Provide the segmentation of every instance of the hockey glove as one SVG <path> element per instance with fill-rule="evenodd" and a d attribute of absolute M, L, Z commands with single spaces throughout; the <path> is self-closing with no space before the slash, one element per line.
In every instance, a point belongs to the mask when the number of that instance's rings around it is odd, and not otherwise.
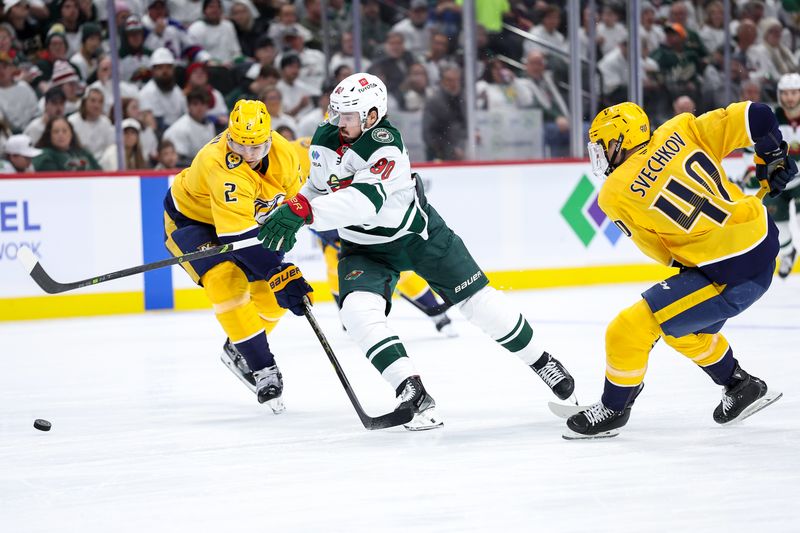
<path fill-rule="evenodd" d="M 313 222 L 313 216 L 309 202 L 301 193 L 287 200 L 270 214 L 258 233 L 258 239 L 262 241 L 262 246 L 273 251 L 289 251 L 296 242 L 296 234 L 302 226 Z"/>
<path fill-rule="evenodd" d="M 284 263 L 272 269 L 267 276 L 268 283 L 276 298 L 279 305 L 283 308 L 288 309 L 294 314 L 300 316 L 304 314 L 305 307 L 304 302 L 304 296 L 308 295 L 309 301 L 313 302 L 313 290 L 303 277 L 300 269 L 291 263 Z"/>
<path fill-rule="evenodd" d="M 756 177 L 759 182 L 767 182 L 770 188 L 769 197 L 777 197 L 785 188 L 798 172 L 797 166 L 793 158 L 788 155 L 788 146 L 786 142 L 782 141 L 779 148 L 770 152 L 763 154 L 757 154 L 755 159 L 756 165 Z"/>

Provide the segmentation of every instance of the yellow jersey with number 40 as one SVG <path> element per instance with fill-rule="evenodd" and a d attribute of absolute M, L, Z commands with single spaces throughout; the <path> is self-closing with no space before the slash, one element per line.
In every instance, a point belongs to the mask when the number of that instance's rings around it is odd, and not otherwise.
<path fill-rule="evenodd" d="M 171 188 L 172 198 L 178 211 L 188 218 L 214 226 L 219 237 L 233 237 L 255 229 L 262 223 L 271 210 L 298 193 L 306 177 L 302 172 L 296 150 L 286 139 L 276 132 L 272 132 L 272 144 L 268 154 L 254 170 L 239 155 L 231 151 L 226 143 L 227 133 L 226 129 L 202 148 L 195 157 L 191 165 L 177 175 Z"/>
<path fill-rule="evenodd" d="M 673 265 L 677 262 L 688 267 L 699 267 L 715 282 L 726 283 L 747 278 L 770 266 L 778 251 L 777 232 L 759 198 L 745 194 L 727 179 L 720 161 L 733 150 L 754 144 L 748 128 L 748 102 L 741 102 L 696 117 L 688 113 L 676 116 L 656 130 L 645 148 L 634 154 L 612 172 L 601 189 L 599 204 L 602 209 L 629 238 L 648 256 L 665 265 Z"/>

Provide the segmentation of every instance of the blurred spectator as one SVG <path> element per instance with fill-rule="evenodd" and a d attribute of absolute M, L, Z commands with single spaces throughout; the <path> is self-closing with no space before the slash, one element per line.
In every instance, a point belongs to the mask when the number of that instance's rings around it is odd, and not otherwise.
<path fill-rule="evenodd" d="M 718 52 L 722 50 L 725 44 L 724 37 L 725 32 L 724 23 L 724 10 L 722 2 L 718 0 L 713 0 L 706 6 L 705 11 L 706 20 L 702 28 L 700 29 L 699 36 L 704 46 L 709 53 Z"/>
<path fill-rule="evenodd" d="M 40 140 L 35 146 L 42 149 L 42 153 L 33 159 L 33 164 L 36 171 L 65 171 L 69 172 L 91 170 L 102 170 L 92 154 L 82 147 L 70 123 L 63 117 L 55 117 L 48 122 Z"/>
<path fill-rule="evenodd" d="M 81 43 L 78 51 L 69 59 L 70 63 L 76 67 L 82 79 L 86 82 L 94 74 L 97 68 L 100 55 L 102 51 L 102 30 L 99 25 L 93 22 L 86 22 L 81 27 Z"/>
<path fill-rule="evenodd" d="M 187 95 L 188 112 L 182 116 L 164 132 L 163 138 L 172 141 L 182 164 L 189 165 L 195 154 L 216 135 L 216 130 L 213 124 L 207 117 L 209 106 L 209 95 L 207 91 L 200 89 L 195 89 Z"/>
<path fill-rule="evenodd" d="M 698 26 L 694 14 L 694 8 L 692 4 L 683 0 L 680 0 L 672 3 L 669 9 L 669 14 L 668 25 L 678 24 L 683 28 L 686 35 L 684 47 L 687 50 L 693 51 L 701 61 L 704 61 L 708 52 L 698 34 Z"/>
<path fill-rule="evenodd" d="M 284 112 L 293 117 L 298 117 L 312 108 L 312 104 L 311 99 L 312 95 L 319 92 L 310 87 L 298 79 L 300 71 L 300 61 L 299 57 L 293 54 L 285 54 L 281 60 L 281 78 L 277 85 L 278 90 L 281 92 Z"/>
<path fill-rule="evenodd" d="M 34 144 L 39 143 L 47 124 L 55 118 L 64 117 L 66 98 L 64 93 L 61 87 L 53 87 L 46 92 L 44 96 L 44 111 L 42 115 L 31 120 L 24 129 L 23 133 L 29 137 Z"/>
<path fill-rule="evenodd" d="M 23 134 L 13 135 L 7 139 L 4 148 L 5 158 L 0 160 L 0 173 L 4 174 L 11 173 L 30 173 L 34 171 L 32 163 L 32 159 L 40 155 L 42 151 L 34 146 L 29 137 Z"/>
<path fill-rule="evenodd" d="M 142 17 L 141 22 L 147 31 L 147 35 L 143 45 L 148 49 L 153 50 L 164 47 L 170 50 L 175 57 L 179 57 L 184 49 L 192 43 L 185 29 L 178 20 L 169 16 L 165 0 L 144 0 L 147 6 L 147 13 Z"/>
<path fill-rule="evenodd" d="M 188 34 L 191 39 L 209 53 L 214 60 L 226 65 L 231 65 L 234 59 L 242 55 L 242 53 L 233 23 L 223 17 L 221 0 L 203 0 L 203 18 L 191 24 L 188 29 Z"/>
<path fill-rule="evenodd" d="M 310 31 L 311 35 L 306 44 L 311 48 L 319 50 L 323 48 L 323 42 L 322 23 L 323 15 L 322 4 L 320 0 L 303 0 L 304 10 L 304 15 L 301 21 L 301 25 L 305 28 Z M 343 32 L 344 27 L 339 20 L 332 16 L 328 16 L 328 38 L 331 43 L 331 48 L 335 50 Z M 347 24 L 351 23 L 348 19 Z"/>
<path fill-rule="evenodd" d="M 90 86 L 98 88 L 104 93 L 104 112 L 107 113 L 113 104 L 114 95 L 112 83 L 111 60 L 110 56 L 106 55 L 99 60 L 97 69 L 95 73 L 96 80 Z M 120 81 L 119 86 L 120 94 L 122 98 L 138 96 L 138 88 L 134 84 L 124 81 Z"/>
<path fill-rule="evenodd" d="M 258 12 L 253 4 L 250 0 L 234 0 L 229 9 L 229 17 L 235 28 L 242 55 L 249 57 L 254 57 L 255 49 L 255 44 L 260 36 L 266 33 L 268 24 L 262 20 L 258 18 Z"/>
<path fill-rule="evenodd" d="M 597 67 L 602 79 L 602 95 L 604 99 L 604 106 L 617 104 L 628 100 L 628 88 L 630 73 L 629 48 L 627 39 L 618 44 L 616 49 L 604 55 L 598 62 Z M 650 91 L 658 90 L 658 84 L 654 79 L 659 67 L 655 60 L 647 55 L 647 45 L 643 42 L 641 47 L 642 53 L 641 76 L 643 88 L 645 92 L 645 101 L 650 100 Z"/>
<path fill-rule="evenodd" d="M 462 92 L 461 69 L 456 66 L 447 66 L 441 70 L 440 86 L 426 102 L 422 113 L 423 121 L 423 137 L 426 147 L 426 160 L 463 160 L 465 155 L 466 131 L 466 124 L 465 107 Z"/>
<path fill-rule="evenodd" d="M 430 18 L 431 24 L 440 32 L 445 34 L 451 41 L 456 41 L 461 31 L 462 22 L 461 7 L 456 4 L 454 0 L 437 0 L 433 13 Z"/>
<path fill-rule="evenodd" d="M 119 72 L 120 80 L 139 83 L 146 79 L 149 73 L 149 68 L 151 64 L 151 51 L 144 46 L 144 27 L 139 18 L 132 15 L 126 19 L 124 27 L 122 31 L 121 44 L 119 51 Z"/>
<path fill-rule="evenodd" d="M 145 161 L 155 160 L 157 157 L 157 147 L 159 143 L 156 133 L 156 122 L 151 112 L 141 111 L 138 98 L 128 98 L 122 97 L 122 115 L 123 119 L 130 118 L 136 119 L 140 126 L 139 137 L 139 141 Z"/>
<path fill-rule="evenodd" d="M 266 35 L 262 35 L 255 41 L 254 48 L 254 56 L 255 62 L 249 66 L 244 77 L 254 80 L 258 77 L 260 72 L 263 67 L 268 66 L 277 68 L 276 61 L 278 50 L 273 40 Z"/>
<path fill-rule="evenodd" d="M 280 126 L 285 125 L 291 128 L 293 131 L 297 131 L 297 123 L 295 119 L 282 111 L 282 94 L 278 88 L 270 85 L 263 90 L 258 98 L 263 101 L 270 115 L 273 129 L 276 129 Z"/>
<path fill-rule="evenodd" d="M 429 83 L 427 71 L 421 63 L 416 63 L 411 65 L 407 79 L 401 87 L 403 98 L 401 105 L 404 111 L 414 112 L 422 110 L 426 101 L 432 94 L 433 90 Z"/>
<path fill-rule="evenodd" d="M 686 95 L 682 95 L 675 99 L 672 105 L 673 111 L 673 115 L 676 115 L 684 113 L 689 113 L 694 114 L 696 110 L 696 106 L 692 98 Z"/>
<path fill-rule="evenodd" d="M 741 83 L 738 97 L 734 100 L 743 101 L 762 102 L 761 91 L 761 87 L 757 81 L 753 80 L 746 80 Z"/>
<path fill-rule="evenodd" d="M 56 0 L 51 6 L 54 22 L 63 26 L 64 30 L 68 53 L 73 54 L 80 48 L 81 38 L 79 31 L 81 21 L 79 8 L 77 0 Z"/>
<path fill-rule="evenodd" d="M 181 23 L 185 27 L 202 18 L 203 14 L 203 5 L 200 0 L 167 0 L 168 11 L 172 17 Z"/>
<path fill-rule="evenodd" d="M 104 96 L 101 90 L 96 87 L 87 90 L 83 96 L 79 111 L 70 115 L 67 119 L 72 125 L 76 135 L 84 148 L 88 151 L 99 161 L 108 145 L 114 143 L 115 133 L 110 120 L 103 112 L 103 104 Z"/>
<path fill-rule="evenodd" d="M 206 65 L 202 63 L 192 63 L 186 70 L 184 75 L 185 81 L 183 92 L 187 97 L 191 91 L 200 89 L 205 91 L 209 94 L 210 108 L 208 111 L 208 117 L 217 125 L 222 125 L 224 128 L 228 121 L 228 108 L 222 94 L 216 89 L 209 84 L 209 79 Z"/>
<path fill-rule="evenodd" d="M 515 108 L 519 102 L 519 93 L 514 74 L 498 59 L 493 59 L 488 62 L 487 67 L 481 79 L 476 82 L 476 91 L 477 107 L 481 109 L 496 110 Z"/>
<path fill-rule="evenodd" d="M 139 96 L 139 103 L 142 110 L 152 112 L 158 124 L 158 130 L 162 131 L 171 125 L 187 112 L 186 98 L 176 83 L 174 69 L 175 60 L 171 52 L 165 48 L 160 48 L 153 52 L 151 59 L 153 77 L 141 90 Z"/>
<path fill-rule="evenodd" d="M 387 90 L 398 102 L 402 101 L 402 95 L 400 91 L 400 87 L 404 80 L 411 64 L 415 63 L 414 57 L 405 48 L 403 35 L 396 32 L 390 32 L 384 45 L 384 53 L 380 59 L 376 59 L 369 71 L 382 79 L 387 86 Z"/>
<path fill-rule="evenodd" d="M 380 6 L 378 0 L 363 0 L 362 5 L 362 52 L 364 56 L 370 59 L 374 59 L 380 52 L 382 45 L 386 40 L 391 27 L 380 18 Z"/>
<path fill-rule="evenodd" d="M 334 87 L 343 80 L 348 77 L 354 73 L 354 69 L 346 65 L 341 65 L 334 69 L 333 75 L 333 79 L 331 85 Z"/>
<path fill-rule="evenodd" d="M 764 18 L 762 22 L 764 33 L 762 42 L 753 46 L 747 55 L 752 59 L 756 70 L 754 77 L 759 78 L 769 85 L 772 93 L 779 79 L 784 74 L 798 72 L 798 65 L 793 56 L 792 52 L 781 43 L 781 38 L 783 27 L 779 20 L 774 18 Z"/>
<path fill-rule="evenodd" d="M 450 41 L 446 34 L 434 30 L 431 35 L 430 48 L 423 60 L 423 64 L 427 72 L 429 81 L 432 86 L 438 83 L 440 75 L 440 70 L 445 64 L 454 62 L 455 58 L 450 55 Z"/>
<path fill-rule="evenodd" d="M 38 112 L 37 99 L 35 93 L 28 83 L 14 79 L 18 69 L 14 64 L 12 59 L 7 52 L 0 52 L 0 110 L 11 127 L 13 131 L 20 132 Z"/>
<path fill-rule="evenodd" d="M 278 127 L 275 131 L 289 141 L 294 141 L 296 138 L 294 131 L 287 125 L 283 125 Z"/>
<path fill-rule="evenodd" d="M 282 46 L 285 42 L 284 37 L 288 30 L 295 32 L 306 40 L 311 39 L 311 32 L 298 23 L 298 19 L 296 9 L 294 5 L 290 3 L 286 3 L 281 6 L 279 12 L 277 20 L 273 20 L 270 25 L 268 32 L 268 36 L 276 43 L 278 43 Z"/>
<path fill-rule="evenodd" d="M 334 70 L 341 65 L 348 65 L 353 71 L 355 68 L 355 61 L 353 55 L 354 52 L 352 32 L 346 31 L 341 34 L 339 51 L 338 51 L 331 56 L 330 65 L 330 69 Z M 368 70 L 371 64 L 370 60 L 363 56 L 362 55 L 361 64 L 362 71 Z"/>
<path fill-rule="evenodd" d="M 178 156 L 173 143 L 168 140 L 162 140 L 158 146 L 158 154 L 157 163 L 154 169 L 174 169 L 178 168 Z"/>
<path fill-rule="evenodd" d="M 628 34 L 627 29 L 620 21 L 620 16 L 615 7 L 607 4 L 602 9 L 601 14 L 600 23 L 596 30 L 597 40 L 601 50 L 601 54 L 604 55 L 617 48 L 620 42 L 627 40 Z"/>
<path fill-rule="evenodd" d="M 313 135 L 317 128 L 325 119 L 330 101 L 330 94 L 335 87 L 335 85 L 324 87 L 317 101 L 317 106 L 308 112 L 301 116 L 297 122 L 297 128 L 295 132 L 298 137 L 308 137 Z"/>
<path fill-rule="evenodd" d="M 149 168 L 149 166 L 142 155 L 142 150 L 140 144 L 140 134 L 141 126 L 138 121 L 132 118 L 127 118 L 122 121 L 124 155 L 123 162 L 126 170 L 144 169 Z M 118 167 L 117 154 L 117 147 L 115 143 L 111 143 L 104 151 L 99 161 L 103 169 L 107 171 L 114 171 L 123 170 Z"/>
<path fill-rule="evenodd" d="M 36 63 L 40 73 L 38 77 L 33 80 L 32 85 L 40 95 L 47 87 L 47 83 L 52 77 L 56 61 L 68 61 L 68 51 L 66 38 L 63 32 L 63 26 L 57 24 L 52 26 L 48 32 L 46 39 L 46 50 L 40 54 L 40 58 Z"/>
<path fill-rule="evenodd" d="M 427 24 L 428 18 L 428 4 L 427 0 L 411 0 L 410 7 L 407 17 L 396 24 L 390 29 L 393 32 L 401 33 L 404 37 L 405 48 L 411 53 L 418 57 L 422 57 L 428 50 L 430 46 L 430 29 Z"/>
<path fill-rule="evenodd" d="M 18 58 L 19 51 L 14 47 L 16 38 L 14 28 L 6 22 L 0 22 L 0 53 L 6 53 L 11 59 L 16 61 Z"/>
<path fill-rule="evenodd" d="M 246 76 L 241 85 L 228 94 L 226 101 L 229 108 L 232 108 L 237 100 L 244 99 L 258 99 L 258 96 L 265 87 L 276 85 L 280 78 L 280 74 L 278 70 L 270 65 L 262 66 L 255 80 L 251 80 Z"/>
<path fill-rule="evenodd" d="M 66 61 L 61 60 L 57 60 L 53 69 L 52 76 L 49 85 L 50 88 L 57 87 L 61 88 L 66 98 L 65 107 L 65 116 L 75 112 L 80 108 L 81 100 L 81 95 L 83 87 L 77 72 L 71 64 Z M 39 110 L 44 111 L 44 97 L 39 101 Z"/>
<path fill-rule="evenodd" d="M 701 66 L 701 61 L 696 52 L 685 47 L 687 40 L 687 34 L 685 28 L 677 23 L 672 23 L 665 26 L 666 38 L 666 43 L 652 53 L 652 58 L 659 64 L 659 72 L 657 76 L 657 81 L 667 92 L 662 97 L 671 101 L 683 94 L 687 94 L 695 100 L 699 99 L 699 74 Z"/>
<path fill-rule="evenodd" d="M 505 42 L 505 35 L 503 35 L 503 27 L 504 17 L 512 15 L 509 0 L 482 0 L 475 3 L 475 15 L 477 23 L 485 29 L 487 33 L 489 47 L 496 53 L 506 53 L 506 55 L 514 55 L 508 53 L 509 43 Z M 456 0 L 456 5 L 463 6 L 463 0 Z M 518 57 L 519 53 L 513 56 Z"/>
<path fill-rule="evenodd" d="M 20 43 L 21 49 L 24 58 L 31 59 L 44 47 L 43 44 L 41 30 L 39 23 L 29 15 L 29 6 L 27 0 L 4 0 L 3 4 L 4 8 L 4 19 L 15 30 L 16 38 Z"/>
<path fill-rule="evenodd" d="M 568 43 L 564 35 L 558 29 L 561 23 L 561 8 L 555 5 L 548 5 L 544 10 L 542 19 L 540 24 L 536 25 L 531 29 L 530 33 L 538 39 L 552 46 L 565 51 L 568 50 Z M 533 41 L 525 40 L 523 47 L 523 54 L 526 55 L 532 50 L 544 49 Z"/>
<path fill-rule="evenodd" d="M 641 6 L 640 33 L 643 40 L 647 45 L 648 50 L 653 51 L 665 42 L 666 37 L 662 26 L 656 23 L 656 11 L 653 5 L 648 2 L 643 2 Z"/>
<path fill-rule="evenodd" d="M 300 60 L 299 80 L 311 89 L 314 95 L 318 95 L 324 81 L 326 61 L 325 55 L 321 51 L 305 47 L 305 37 L 294 28 L 288 28 L 284 33 L 284 38 L 286 45 L 285 51 L 280 59 L 287 55 L 293 54 L 297 56 Z"/>

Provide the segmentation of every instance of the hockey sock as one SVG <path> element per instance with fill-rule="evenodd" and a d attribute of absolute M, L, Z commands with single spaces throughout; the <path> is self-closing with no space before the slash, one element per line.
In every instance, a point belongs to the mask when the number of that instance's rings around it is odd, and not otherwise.
<path fill-rule="evenodd" d="M 665 342 L 682 354 L 689 358 L 704 370 L 712 379 L 716 383 L 720 385 L 727 384 L 737 364 L 727 339 L 721 334 L 702 334 L 692 334 L 677 338 L 669 336 L 664 336 Z"/>
<path fill-rule="evenodd" d="M 347 331 L 373 365 L 395 390 L 407 378 L 417 373 L 399 337 L 388 327 L 385 314 L 386 302 L 382 296 L 372 293 L 358 291 L 347 295 L 343 302 L 340 314 L 341 320 Z"/>
<path fill-rule="evenodd" d="M 438 302 L 435 296 L 432 291 L 428 289 L 420 296 L 413 299 L 418 303 L 426 308 L 431 308 L 437 306 Z"/>
<path fill-rule="evenodd" d="M 730 385 L 732 380 L 733 373 L 737 365 L 737 360 L 733 357 L 733 353 L 730 347 L 725 353 L 722 359 L 711 365 L 701 367 L 712 379 L 717 385 Z"/>
<path fill-rule="evenodd" d="M 490 287 L 488 285 L 466 300 L 460 303 L 459 307 L 463 315 L 472 323 L 480 328 L 508 351 L 514 353 L 529 366 L 539 362 L 545 350 L 533 339 L 533 331 L 527 320 L 514 307 L 505 294 Z"/>
<path fill-rule="evenodd" d="M 273 355 L 270 350 L 266 334 L 263 330 L 256 333 L 250 338 L 238 340 L 231 340 L 237 349 L 246 360 L 250 369 L 258 370 L 275 365 L 275 360 Z"/>
<path fill-rule="evenodd" d="M 606 378 L 604 385 L 604 390 L 601 399 L 602 404 L 609 409 L 616 411 L 623 411 L 627 407 L 629 402 L 633 399 L 638 386 L 621 386 L 613 383 Z"/>

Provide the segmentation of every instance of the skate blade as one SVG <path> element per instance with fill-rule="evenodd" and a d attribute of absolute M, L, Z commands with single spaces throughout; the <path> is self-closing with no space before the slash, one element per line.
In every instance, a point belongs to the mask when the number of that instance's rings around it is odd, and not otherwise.
<path fill-rule="evenodd" d="M 738 422 L 740 422 L 767 407 L 781 398 L 783 394 L 782 392 L 768 390 L 766 394 L 742 411 L 740 415 L 734 419 L 721 425 L 726 426 L 732 425 Z"/>
<path fill-rule="evenodd" d="M 620 434 L 618 429 L 609 430 L 605 432 L 601 432 L 593 435 L 586 435 L 575 432 L 567 428 L 563 434 L 562 433 L 562 438 L 566 440 L 589 440 L 610 438 L 615 437 Z"/>
<path fill-rule="evenodd" d="M 283 413 L 285 410 L 285 405 L 282 398 L 278 397 L 280 398 L 275 398 L 266 402 L 266 404 L 272 409 L 273 413 L 277 415 Z"/>
<path fill-rule="evenodd" d="M 249 382 L 244 376 L 234 362 L 223 353 L 220 357 L 221 362 L 246 386 L 254 393 L 256 393 L 256 389 L 255 384 Z"/>
<path fill-rule="evenodd" d="M 558 417 L 563 419 L 567 419 L 574 415 L 591 408 L 591 405 L 576 405 L 569 404 L 569 405 L 553 402 L 548 402 L 548 407 L 551 412 Z M 573 395 L 570 400 L 574 399 L 574 393 Z"/>
<path fill-rule="evenodd" d="M 411 421 L 404 425 L 405 429 L 412 431 L 424 431 L 438 428 L 443 426 L 443 422 L 435 413 L 434 409 L 429 409 L 421 413 L 417 413 Z"/>

